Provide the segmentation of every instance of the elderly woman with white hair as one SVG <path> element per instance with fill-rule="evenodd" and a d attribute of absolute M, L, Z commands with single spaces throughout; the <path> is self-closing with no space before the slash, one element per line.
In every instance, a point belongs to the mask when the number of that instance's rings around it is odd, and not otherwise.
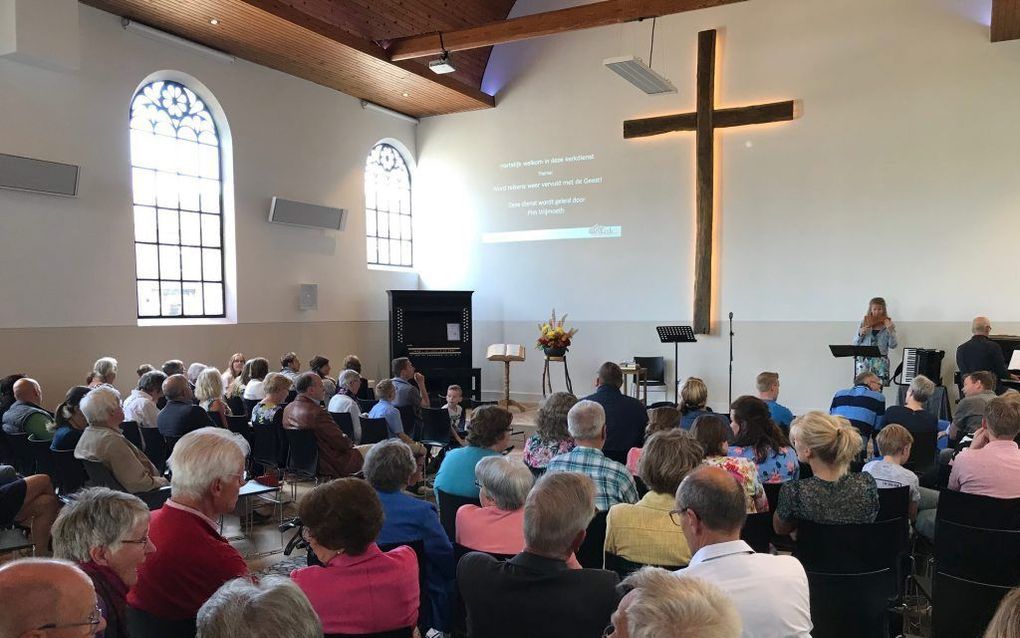
<path fill-rule="evenodd" d="M 124 638 L 129 635 L 125 618 L 127 590 L 136 583 L 138 566 L 157 549 L 148 536 L 150 513 L 145 503 L 133 495 L 100 487 L 81 490 L 61 511 L 52 529 L 54 556 L 75 562 L 92 579 L 97 595 L 100 608 L 107 623 L 103 638 Z"/>
<path fill-rule="evenodd" d="M 120 399 L 120 394 L 112 384 L 116 380 L 118 369 L 118 364 L 117 360 L 111 357 L 102 357 L 95 362 L 93 368 L 89 387 L 94 388 L 104 386 L 111 387 L 117 395 Z"/>
<path fill-rule="evenodd" d="M 201 373 L 208 367 L 205 363 L 195 362 L 190 364 L 185 374 L 188 381 L 192 386 L 195 386 Z"/>
<path fill-rule="evenodd" d="M 220 428 L 206 427 L 188 433 L 177 442 L 167 463 L 172 471 L 172 497 L 152 515 L 149 536 L 160 550 L 139 568 L 138 581 L 128 594 L 128 620 L 136 619 L 193 622 L 202 604 L 226 581 L 248 575 L 248 569 L 241 555 L 219 533 L 218 517 L 234 510 L 244 478 L 245 460 L 250 448 L 243 438 Z"/>
<path fill-rule="evenodd" d="M 224 428 L 228 427 L 226 418 L 230 411 L 223 399 L 224 389 L 222 377 L 218 369 L 213 367 L 207 367 L 200 373 L 196 382 L 194 394 L 201 408 L 205 410 L 211 419 L 217 424 Z"/>
<path fill-rule="evenodd" d="M 94 389 L 84 396 L 79 406 L 88 424 L 75 448 L 74 456 L 80 460 L 98 462 L 106 467 L 124 490 L 134 493 L 148 492 L 165 486 L 168 482 L 159 472 L 148 458 L 124 436 L 120 429 L 124 414 L 115 391 L 108 387 L 102 386 Z"/>
<path fill-rule="evenodd" d="M 361 412 L 357 399 L 361 386 L 361 378 L 359 372 L 348 368 L 340 374 L 337 381 L 337 391 L 328 402 L 328 412 L 333 413 L 341 413 L 345 412 L 351 415 L 355 442 L 361 442 L 361 426 L 360 422 Z"/>
<path fill-rule="evenodd" d="M 246 578 L 239 578 L 224 583 L 199 610 L 197 620 L 197 638 L 233 638 L 244 635 L 248 638 L 321 638 L 323 634 L 322 626 L 304 593 L 288 577 L 270 576 L 254 582 Z"/>
<path fill-rule="evenodd" d="M 696 578 L 678 578 L 667 570 L 653 567 L 646 567 L 626 577 L 621 586 L 629 590 L 620 602 L 612 617 L 612 633 L 606 634 L 608 638 L 656 638 L 676 634 L 677 628 L 683 627 L 683 634 L 703 638 L 740 638 L 742 626 L 741 618 L 732 600 L 720 589 L 707 581 Z"/>

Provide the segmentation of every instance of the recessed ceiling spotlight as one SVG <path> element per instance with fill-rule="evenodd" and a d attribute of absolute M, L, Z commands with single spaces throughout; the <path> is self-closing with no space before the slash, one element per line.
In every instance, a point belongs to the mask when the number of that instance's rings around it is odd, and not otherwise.
<path fill-rule="evenodd" d="M 406 98 L 409 97 L 409 93 L 405 92 L 403 92 L 401 96 Z"/>
<path fill-rule="evenodd" d="M 218 19 L 214 18 L 213 18 L 209 20 L 209 23 L 214 26 L 218 25 L 219 23 Z"/>

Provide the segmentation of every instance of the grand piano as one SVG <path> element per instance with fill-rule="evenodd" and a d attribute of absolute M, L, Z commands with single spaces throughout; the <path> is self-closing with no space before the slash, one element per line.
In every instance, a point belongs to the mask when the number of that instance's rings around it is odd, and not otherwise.
<path fill-rule="evenodd" d="M 1015 350 L 1020 349 L 1020 336 L 1012 335 L 990 335 L 989 339 L 999 345 L 1003 353 L 1005 363 L 1008 368 Z M 1020 391 L 1020 381 L 1009 379 L 999 379 L 1000 387 L 1012 388 Z M 1020 374 L 1020 369 L 1010 369 L 1010 373 Z"/>
<path fill-rule="evenodd" d="M 472 366 L 472 291 L 389 290 L 390 358 L 408 357 L 417 370 L 425 375 L 429 394 L 443 396 L 449 384 L 461 385 L 466 396 L 481 402 L 481 370 Z"/>

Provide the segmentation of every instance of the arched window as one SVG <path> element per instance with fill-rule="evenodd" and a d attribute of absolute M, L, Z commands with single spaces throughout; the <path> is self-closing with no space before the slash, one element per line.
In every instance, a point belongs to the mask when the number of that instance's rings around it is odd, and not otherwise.
<path fill-rule="evenodd" d="M 131 158 L 134 212 L 138 318 L 209 318 L 225 316 L 222 179 L 220 138 L 215 121 L 203 100 L 184 85 L 173 81 L 154 81 L 142 87 L 133 97 L 130 113 Z"/>
<path fill-rule="evenodd" d="M 402 155 L 395 147 L 381 141 L 373 147 L 366 161 L 365 177 L 367 264 L 413 267 L 413 257 L 411 213 L 411 181 L 410 172 Z"/>

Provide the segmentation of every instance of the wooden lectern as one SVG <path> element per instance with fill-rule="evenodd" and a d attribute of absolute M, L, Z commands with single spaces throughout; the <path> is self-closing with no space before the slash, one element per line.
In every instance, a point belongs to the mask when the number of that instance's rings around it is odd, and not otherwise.
<path fill-rule="evenodd" d="M 525 349 L 522 345 L 516 344 L 493 344 L 488 347 L 487 352 L 487 360 L 491 362 L 504 362 L 504 398 L 498 401 L 498 405 L 508 410 L 512 407 L 518 408 L 521 412 L 525 412 L 525 407 L 520 403 L 510 398 L 510 366 L 511 362 L 523 362 L 525 359 Z"/>

